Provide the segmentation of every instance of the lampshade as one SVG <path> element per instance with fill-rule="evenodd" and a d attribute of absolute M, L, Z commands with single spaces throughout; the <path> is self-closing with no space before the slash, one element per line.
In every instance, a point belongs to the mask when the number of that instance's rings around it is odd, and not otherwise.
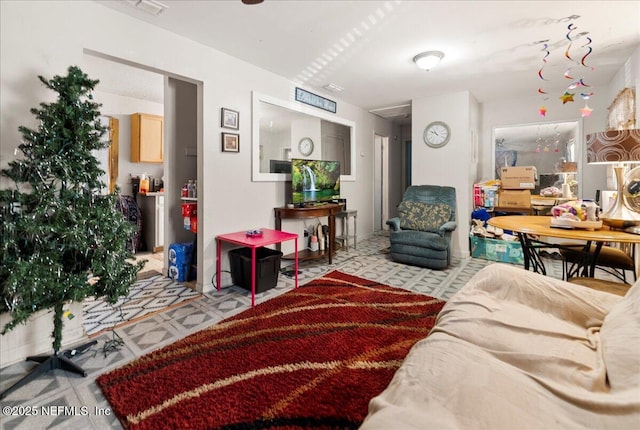
<path fill-rule="evenodd" d="M 413 60 L 419 68 L 423 69 L 428 71 L 434 67 L 440 62 L 444 55 L 441 51 L 429 51 L 418 54 L 413 59 Z"/>
<path fill-rule="evenodd" d="M 586 135 L 587 157 L 587 163 L 594 164 L 617 163 L 614 168 L 617 184 L 617 191 L 615 203 L 605 212 L 600 215 L 601 221 L 613 228 L 625 228 L 640 225 L 640 214 L 628 205 L 624 195 L 623 163 L 640 163 L 640 130 L 635 129 L 631 130 L 611 130 Z"/>
<path fill-rule="evenodd" d="M 611 163 L 640 162 L 640 130 L 635 129 L 631 130 L 612 130 L 594 133 L 586 135 L 587 159 L 588 163 Z"/>
<path fill-rule="evenodd" d="M 555 168 L 556 173 L 564 175 L 564 180 L 562 186 L 562 196 L 565 198 L 574 198 L 570 185 L 568 182 L 568 176 L 577 173 L 577 162 L 568 162 L 563 160 L 555 164 L 554 168 Z"/>
<path fill-rule="evenodd" d="M 577 162 L 569 162 L 563 161 L 561 162 L 560 162 L 555 165 L 556 173 L 576 173 L 578 169 L 577 168 Z"/>

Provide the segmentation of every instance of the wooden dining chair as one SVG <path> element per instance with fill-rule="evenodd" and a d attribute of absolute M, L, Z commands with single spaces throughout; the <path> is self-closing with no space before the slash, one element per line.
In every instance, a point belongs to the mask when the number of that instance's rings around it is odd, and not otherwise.
<path fill-rule="evenodd" d="M 596 268 L 604 271 L 626 283 L 627 283 L 626 271 L 631 271 L 633 275 L 633 281 L 637 281 L 634 259 L 634 255 L 630 256 L 619 248 L 607 245 L 603 245 L 596 259 Z M 581 269 L 581 263 L 583 260 L 582 250 L 577 249 L 564 248 L 560 248 L 560 253 L 563 259 L 563 279 L 567 280 L 578 275 L 578 273 Z M 596 246 L 592 244 L 589 251 L 593 253 Z"/>
<path fill-rule="evenodd" d="M 568 279 L 569 282 L 600 291 L 606 292 L 617 295 L 621 296 L 625 296 L 631 285 L 624 283 L 606 280 L 584 277 L 575 277 Z"/>

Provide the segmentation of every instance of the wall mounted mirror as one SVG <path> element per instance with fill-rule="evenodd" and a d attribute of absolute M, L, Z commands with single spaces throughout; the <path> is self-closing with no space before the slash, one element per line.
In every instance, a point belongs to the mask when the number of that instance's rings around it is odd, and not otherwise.
<path fill-rule="evenodd" d="M 355 123 L 338 117 L 333 114 L 306 107 L 296 102 L 288 102 L 254 92 L 252 98 L 252 181 L 290 181 L 290 159 L 299 158 L 316 160 L 339 161 L 341 168 L 341 181 L 356 181 L 355 132 Z"/>
<path fill-rule="evenodd" d="M 499 168 L 503 166 L 536 166 L 538 177 L 535 190 L 532 190 L 532 194 L 539 194 L 540 190 L 548 187 L 555 186 L 560 189 L 565 180 L 570 182 L 573 195 L 580 196 L 581 155 L 582 148 L 580 126 L 580 121 L 568 121 L 530 124 L 500 127 L 495 127 L 493 131 L 493 142 L 494 146 L 493 169 L 495 178 L 499 178 Z M 577 173 L 568 176 L 562 173 L 561 166 L 563 162 L 577 162 Z"/>

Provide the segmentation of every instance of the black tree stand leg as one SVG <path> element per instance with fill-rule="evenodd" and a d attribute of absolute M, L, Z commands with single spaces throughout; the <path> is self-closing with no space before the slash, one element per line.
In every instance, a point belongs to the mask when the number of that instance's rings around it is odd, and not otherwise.
<path fill-rule="evenodd" d="M 47 356 L 28 356 L 25 361 L 33 361 L 41 363 L 28 374 L 0 394 L 0 399 L 5 398 L 8 394 L 32 381 L 42 374 L 55 369 L 60 369 L 82 375 L 83 377 L 87 376 L 87 372 L 68 358 L 83 352 L 90 347 L 97 344 L 97 340 L 93 340 L 76 348 L 64 351 Z"/>

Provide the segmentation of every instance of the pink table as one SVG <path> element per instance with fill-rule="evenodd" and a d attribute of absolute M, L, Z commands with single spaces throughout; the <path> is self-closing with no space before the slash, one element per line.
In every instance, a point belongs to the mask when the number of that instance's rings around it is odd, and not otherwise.
<path fill-rule="evenodd" d="M 221 290 L 221 246 L 222 242 L 227 242 L 251 248 L 252 253 L 251 280 L 252 306 L 255 306 L 256 256 L 256 248 L 279 243 L 289 240 L 295 240 L 295 288 L 298 288 L 298 260 L 297 256 L 298 248 L 298 235 L 293 233 L 286 232 L 279 230 L 273 230 L 264 228 L 260 230 L 264 233 L 260 237 L 251 236 L 247 236 L 245 231 L 238 232 L 219 235 L 216 237 L 217 243 L 217 251 L 216 274 L 217 289 Z"/>

